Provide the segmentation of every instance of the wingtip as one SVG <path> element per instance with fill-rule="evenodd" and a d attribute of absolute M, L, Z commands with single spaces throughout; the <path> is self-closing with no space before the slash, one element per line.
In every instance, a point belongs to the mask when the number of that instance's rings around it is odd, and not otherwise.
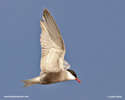
<path fill-rule="evenodd" d="M 45 8 L 44 7 L 43 13 L 47 12 L 49 11 Z"/>
<path fill-rule="evenodd" d="M 44 8 L 44 11 L 48 9 L 46 8 Z"/>
<path fill-rule="evenodd" d="M 49 15 L 51 16 L 50 12 L 45 8 L 44 8 L 42 17 L 44 21 L 45 19 L 45 17 Z"/>

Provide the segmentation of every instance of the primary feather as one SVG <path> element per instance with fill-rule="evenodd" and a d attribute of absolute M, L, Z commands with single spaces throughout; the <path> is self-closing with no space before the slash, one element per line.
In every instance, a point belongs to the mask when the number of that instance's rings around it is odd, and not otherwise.
<path fill-rule="evenodd" d="M 42 56 L 41 57 L 41 62 L 40 66 L 43 74 L 44 71 L 45 72 L 57 72 L 61 70 L 64 70 L 63 66 L 63 62 L 65 53 L 65 46 L 61 35 L 57 25 L 52 16 L 48 11 L 47 9 L 44 9 L 43 13 L 43 17 L 44 21 L 41 20 L 40 23 L 42 31 L 40 40 L 41 42 L 42 51 L 41 52 Z"/>

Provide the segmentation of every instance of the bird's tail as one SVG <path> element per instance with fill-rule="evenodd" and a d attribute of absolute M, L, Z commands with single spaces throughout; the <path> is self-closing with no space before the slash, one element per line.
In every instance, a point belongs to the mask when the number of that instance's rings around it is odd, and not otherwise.
<path fill-rule="evenodd" d="M 40 76 L 37 77 L 32 79 L 26 80 L 21 81 L 24 82 L 24 87 L 31 86 L 29 85 L 39 84 L 40 82 Z"/>

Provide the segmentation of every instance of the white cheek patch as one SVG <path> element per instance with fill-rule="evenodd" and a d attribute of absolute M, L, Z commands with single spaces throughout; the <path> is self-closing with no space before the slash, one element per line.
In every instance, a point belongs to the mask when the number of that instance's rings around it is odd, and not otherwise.
<path fill-rule="evenodd" d="M 66 79 L 71 80 L 75 80 L 75 77 L 68 71 L 67 70 L 68 74 L 68 78 Z"/>

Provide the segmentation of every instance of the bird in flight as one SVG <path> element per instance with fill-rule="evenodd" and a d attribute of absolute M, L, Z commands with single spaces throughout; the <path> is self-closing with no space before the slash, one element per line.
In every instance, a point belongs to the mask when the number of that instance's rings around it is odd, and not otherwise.
<path fill-rule="evenodd" d="M 81 82 L 77 77 L 76 73 L 72 70 L 69 69 L 70 67 L 69 63 L 64 59 L 65 53 L 65 47 L 64 42 L 61 35 L 57 25 L 54 19 L 48 10 L 45 8 L 43 12 L 43 22 L 41 19 L 40 22 L 41 31 L 40 39 L 42 51 L 41 52 L 41 60 L 40 65 L 41 71 L 40 76 L 38 76 L 34 78 L 28 80 L 24 80 L 21 82 L 24 82 L 24 87 L 25 87 L 36 84 L 50 84 L 59 82 L 64 81 L 73 80 L 77 80 L 80 84 Z"/>

